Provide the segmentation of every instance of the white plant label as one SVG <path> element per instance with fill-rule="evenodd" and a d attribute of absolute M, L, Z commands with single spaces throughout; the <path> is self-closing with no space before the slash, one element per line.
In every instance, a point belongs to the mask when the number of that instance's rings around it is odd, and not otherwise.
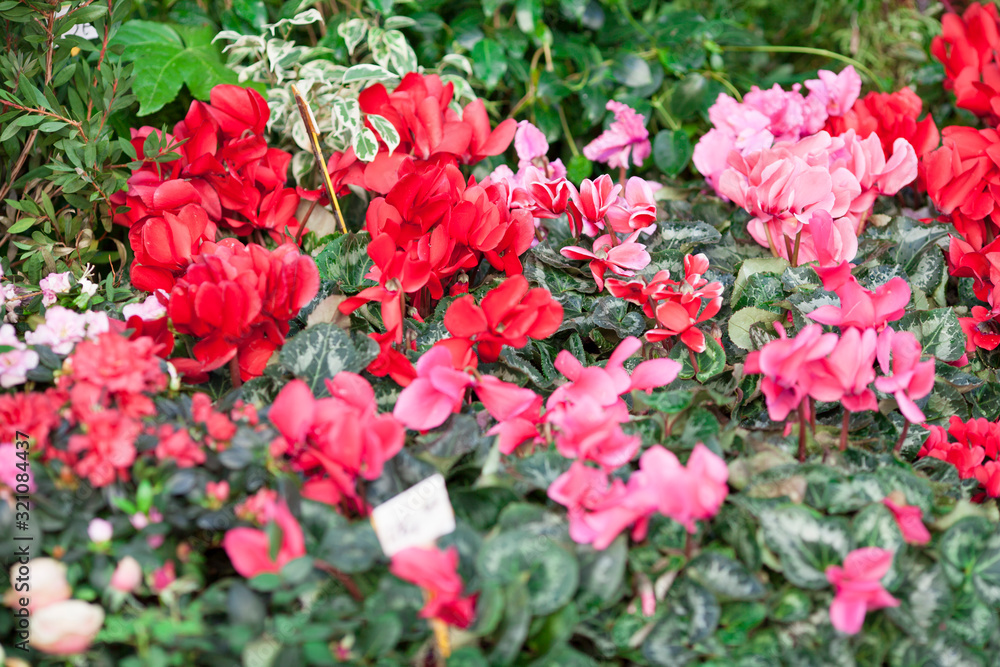
<path fill-rule="evenodd" d="M 385 554 L 390 558 L 397 553 L 410 547 L 431 545 L 438 538 L 454 531 L 456 526 L 454 513 L 442 474 L 435 474 L 373 509 L 371 519 L 376 535 Z"/>

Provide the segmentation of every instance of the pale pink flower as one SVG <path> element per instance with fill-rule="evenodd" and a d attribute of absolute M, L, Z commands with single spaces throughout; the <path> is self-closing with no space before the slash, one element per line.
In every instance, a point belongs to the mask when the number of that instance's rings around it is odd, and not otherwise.
<path fill-rule="evenodd" d="M 818 71 L 819 79 L 806 81 L 805 86 L 810 92 L 809 98 L 815 97 L 818 104 L 824 108 L 828 116 L 841 116 L 851 109 L 860 94 L 862 83 L 860 77 L 853 67 L 849 65 L 838 74 L 825 70 Z"/>
<path fill-rule="evenodd" d="M 615 119 L 604 132 L 583 148 L 584 155 L 590 160 L 608 164 L 612 168 L 628 168 L 630 160 L 637 166 L 641 166 L 643 162 L 652 152 L 652 148 L 645 125 L 646 119 L 629 106 L 609 99 L 606 105 L 607 109 L 614 112 Z"/>
<path fill-rule="evenodd" d="M 548 142 L 543 132 L 529 121 L 523 120 L 518 123 L 514 138 L 514 146 L 520 162 L 530 162 L 536 159 L 547 155 L 549 148 Z"/>
<path fill-rule="evenodd" d="M 921 362 L 922 347 L 911 332 L 897 332 L 887 327 L 880 335 L 877 344 L 877 356 L 882 372 L 888 375 L 875 379 L 875 386 L 880 391 L 893 394 L 902 414 L 909 422 L 918 423 L 925 421 L 925 416 L 913 400 L 928 396 L 933 389 L 935 374 L 934 358 Z M 890 371 L 890 356 L 891 358 L 891 376 Z"/>
<path fill-rule="evenodd" d="M 910 544 L 919 545 L 927 544 L 931 540 L 931 536 L 923 521 L 923 512 L 920 507 L 906 504 L 905 497 L 901 492 L 895 491 L 881 502 L 892 512 L 905 541 Z"/>
<path fill-rule="evenodd" d="M 69 599 L 72 591 L 67 579 L 67 569 L 66 565 L 54 559 L 46 557 L 38 558 L 31 558 L 27 564 L 16 563 L 11 566 L 10 573 L 11 588 L 5 593 L 4 604 L 10 607 L 20 606 L 20 598 L 25 597 L 30 601 L 27 607 L 32 614 L 37 614 L 38 610 Z M 18 577 L 26 576 L 31 588 L 27 591 L 16 591 Z M 25 576 L 21 570 L 24 566 L 28 570 Z"/>
<path fill-rule="evenodd" d="M 843 567 L 835 565 L 828 566 L 826 570 L 827 581 L 835 587 L 836 593 L 830 608 L 830 621 L 836 629 L 847 634 L 855 634 L 861 630 L 867 612 L 899 605 L 899 600 L 891 596 L 882 586 L 881 581 L 892 565 L 893 553 L 877 547 L 865 547 L 853 551 L 847 555 Z"/>
<path fill-rule="evenodd" d="M 166 307 L 161 302 L 157 295 L 154 294 L 147 297 L 143 302 L 130 304 L 123 307 L 123 316 L 126 321 L 133 317 L 138 317 L 144 321 L 154 321 L 166 316 L 167 312 Z"/>
<path fill-rule="evenodd" d="M 58 354 L 65 355 L 69 354 L 77 344 L 86 338 L 87 332 L 87 318 L 83 315 L 59 306 L 53 306 L 46 311 L 45 322 L 40 325 L 33 331 L 26 332 L 25 339 L 28 344 L 35 345 L 46 345 Z"/>
<path fill-rule="evenodd" d="M 851 172 L 860 185 L 861 192 L 852 199 L 847 215 L 855 222 L 857 232 L 878 195 L 894 195 L 904 187 L 915 180 L 917 176 L 918 160 L 914 149 L 906 139 L 899 138 L 894 141 L 892 155 L 887 159 L 878 136 L 874 133 L 863 139 L 859 139 L 854 130 L 850 130 L 834 138 L 830 148 L 830 170 L 844 168 Z"/>
<path fill-rule="evenodd" d="M 55 303 L 57 298 L 56 294 L 66 293 L 70 291 L 70 278 L 72 274 L 69 272 L 51 273 L 40 281 L 39 286 L 43 293 L 43 305 L 47 307 Z"/>
<path fill-rule="evenodd" d="M 644 244 L 637 243 L 636 240 L 641 231 L 636 231 L 618 244 L 613 246 L 611 235 L 605 234 L 594 240 L 592 252 L 576 245 L 561 248 L 561 254 L 567 258 L 579 260 L 590 260 L 589 267 L 599 291 L 604 290 L 604 275 L 608 271 L 616 275 L 630 277 L 647 266 L 651 260 Z"/>
<path fill-rule="evenodd" d="M 4 352 L 0 352 L 0 386 L 7 388 L 22 384 L 27 381 L 27 373 L 39 365 L 39 357 L 36 351 L 30 350 L 18 339 L 14 327 L 10 324 L 2 324 L 0 328 L 0 346 L 10 347 L 14 349 Z"/>
<path fill-rule="evenodd" d="M 45 653 L 56 655 L 70 655 L 84 652 L 94 640 L 103 625 L 105 614 L 101 605 L 87 603 L 81 600 L 65 600 L 38 610 L 31 615 L 29 629 L 32 647 Z"/>
<path fill-rule="evenodd" d="M 110 581 L 110 586 L 116 590 L 126 593 L 134 592 L 138 588 L 142 581 L 142 570 L 140 565 L 136 559 L 131 556 L 126 556 L 118 563 Z"/>
<path fill-rule="evenodd" d="M 88 536 L 92 542 L 98 543 L 102 543 L 110 541 L 113 535 L 113 528 L 111 522 L 100 518 L 93 518 L 88 525 Z"/>

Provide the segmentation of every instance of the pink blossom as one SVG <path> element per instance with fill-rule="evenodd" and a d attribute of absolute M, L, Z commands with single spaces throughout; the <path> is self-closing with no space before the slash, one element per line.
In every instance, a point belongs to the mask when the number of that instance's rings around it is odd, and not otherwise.
<path fill-rule="evenodd" d="M 829 116 L 841 116 L 851 109 L 860 94 L 862 82 L 854 67 L 849 65 L 838 74 L 824 70 L 818 71 L 819 80 L 810 80 L 805 83 L 806 88 L 810 90 L 810 97 L 815 97 L 817 101 L 826 111 Z"/>
<path fill-rule="evenodd" d="M 589 267 L 599 291 L 604 289 L 604 274 L 609 271 L 616 275 L 630 277 L 647 266 L 651 259 L 643 244 L 635 243 L 640 231 L 636 231 L 617 245 L 613 244 L 611 235 L 605 234 L 594 240 L 592 252 L 576 245 L 561 248 L 561 254 L 567 258 L 579 260 L 591 260 Z"/>
<path fill-rule="evenodd" d="M 162 566 L 154 571 L 151 576 L 151 588 L 153 592 L 158 594 L 169 588 L 176 580 L 176 566 L 173 560 L 169 560 Z M 247 554 L 249 558 L 259 557 L 259 550 L 261 545 L 255 545 L 256 554 Z M 267 554 L 267 546 L 265 542 L 264 549 L 264 553 Z"/>
<path fill-rule="evenodd" d="M 857 256 L 858 242 L 855 220 L 846 216 L 835 219 L 826 211 L 818 209 L 804 225 L 798 258 L 799 264 L 815 261 L 822 267 L 828 267 L 852 260 Z"/>
<path fill-rule="evenodd" d="M 127 322 L 131 317 L 137 317 L 144 321 L 154 321 L 166 316 L 167 312 L 166 306 L 163 305 L 157 295 L 155 294 L 149 296 L 141 303 L 135 303 L 124 306 L 123 311 L 123 316 Z"/>
<path fill-rule="evenodd" d="M 81 600 L 66 600 L 45 607 L 33 613 L 30 618 L 29 630 L 32 646 L 42 652 L 54 655 L 70 655 L 84 653 L 96 637 L 104 623 L 105 611 L 99 604 L 91 604 Z"/>
<path fill-rule="evenodd" d="M 599 229 L 604 229 L 604 219 L 610 209 L 617 201 L 617 196 L 623 186 L 614 184 L 610 176 L 604 174 L 594 181 L 585 178 L 579 187 L 579 192 L 572 192 L 568 206 L 571 229 L 575 235 L 582 229 L 583 233 L 589 236 L 595 235 Z"/>
<path fill-rule="evenodd" d="M 65 293 L 69 292 L 71 287 L 70 282 L 71 272 L 64 272 L 62 273 L 51 273 L 39 282 L 39 286 L 43 293 L 43 305 L 47 307 L 55 303 L 57 299 L 56 294 Z"/>
<path fill-rule="evenodd" d="M 0 386 L 7 388 L 22 384 L 27 381 L 27 373 L 39 365 L 39 357 L 37 352 L 28 349 L 17 337 L 14 327 L 10 324 L 2 324 L 0 328 L 0 346 L 6 346 L 14 349 L 4 352 L 0 352 Z"/>
<path fill-rule="evenodd" d="M 809 392 L 816 400 L 829 402 L 840 401 L 846 411 L 855 412 L 878 409 L 874 392 L 868 387 L 875 379 L 874 363 L 876 358 L 877 334 L 874 329 L 867 329 L 862 332 L 855 328 L 850 328 L 843 332 L 835 347 L 826 359 L 818 360 L 810 369 L 812 375 Z"/>
<path fill-rule="evenodd" d="M 637 166 L 641 166 L 643 162 L 652 152 L 652 148 L 645 125 L 646 119 L 629 106 L 609 99 L 605 108 L 614 112 L 615 119 L 603 133 L 583 148 L 584 155 L 590 160 L 608 164 L 612 168 L 628 168 L 630 159 Z"/>
<path fill-rule="evenodd" d="M 134 592 L 138 588 L 142 581 L 142 570 L 140 565 L 136 559 L 131 556 L 126 556 L 118 563 L 110 581 L 110 586 L 116 590 L 126 593 Z"/>
<path fill-rule="evenodd" d="M 17 467 L 17 463 L 24 461 L 17 456 L 18 450 L 14 443 L 5 443 L 0 445 L 0 483 L 12 490 L 16 489 L 18 484 L 17 475 L 26 473 L 28 476 L 28 480 L 27 484 L 29 493 L 33 493 L 36 489 L 33 477 L 32 469 L 28 465 L 26 471 Z"/>
<path fill-rule="evenodd" d="M 847 634 L 855 634 L 861 630 L 867 612 L 899 605 L 899 600 L 893 597 L 885 590 L 880 581 L 892 565 L 893 553 L 877 547 L 865 547 L 853 551 L 847 555 L 843 567 L 831 565 L 826 568 L 826 579 L 835 587 L 836 593 L 830 608 L 830 621 L 836 629 Z"/>
<path fill-rule="evenodd" d="M 486 375 L 476 378 L 465 370 L 455 370 L 451 348 L 439 344 L 429 350 L 416 362 L 417 377 L 400 394 L 393 412 L 394 417 L 409 428 L 422 431 L 437 427 L 446 421 L 449 415 L 460 410 L 467 389 L 473 388 L 491 416 L 501 421 L 516 417 L 537 400 L 534 392 Z"/>
<path fill-rule="evenodd" d="M 113 535 L 113 528 L 111 522 L 100 518 L 93 518 L 88 525 L 88 536 L 92 542 L 101 543 L 110 541 Z"/>
<path fill-rule="evenodd" d="M 218 482 L 207 481 L 205 491 L 207 497 L 223 504 L 228 498 L 230 493 L 230 484 L 225 480 Z"/>
<path fill-rule="evenodd" d="M 809 318 L 818 323 L 838 326 L 844 329 L 851 327 L 862 329 L 874 328 L 877 332 L 883 330 L 889 322 L 896 321 L 903 316 L 911 295 L 910 287 L 903 278 L 895 277 L 878 287 L 874 293 L 862 287 L 855 277 L 851 274 L 851 264 L 844 262 L 837 266 L 816 269 L 822 280 L 825 289 L 837 293 L 841 303 L 840 307 L 829 305 L 819 307 L 808 314 Z"/>
<path fill-rule="evenodd" d="M 779 339 L 767 343 L 761 350 L 752 352 L 748 355 L 744 372 L 764 374 L 760 389 L 765 395 L 770 419 L 777 421 L 785 420 L 790 412 L 798 407 L 802 400 L 810 391 L 813 380 L 810 363 L 826 357 L 836 347 L 838 339 L 835 333 L 823 333 L 821 326 L 815 324 L 804 327 L 793 339 L 787 339 L 784 328 L 778 323 L 774 323 L 775 328 L 779 334 Z"/>
<path fill-rule="evenodd" d="M 26 332 L 25 339 L 28 344 L 35 345 L 46 345 L 58 354 L 66 355 L 72 351 L 76 344 L 85 339 L 87 334 L 87 320 L 85 316 L 59 306 L 53 306 L 46 311 L 45 322 L 40 325 L 33 331 Z"/>
<path fill-rule="evenodd" d="M 547 405 L 550 409 L 560 402 L 575 402 L 588 395 L 603 407 L 609 407 L 617 403 L 620 395 L 633 390 L 650 390 L 656 387 L 665 386 L 675 379 L 681 368 L 678 362 L 668 359 L 655 359 L 642 362 L 629 374 L 624 368 L 624 362 L 637 352 L 643 345 L 638 338 L 630 336 L 622 340 L 612 353 L 604 368 L 594 366 L 585 368 L 568 350 L 561 351 L 556 357 L 555 368 L 572 381 L 557 388 L 549 397 Z"/>
<path fill-rule="evenodd" d="M 889 360 L 891 356 L 891 374 L 875 379 L 875 385 L 878 390 L 893 394 L 904 417 L 910 422 L 919 423 L 925 421 L 925 416 L 914 401 L 930 394 L 934 385 L 935 370 L 933 358 L 921 362 L 922 347 L 911 332 L 896 332 L 890 328 L 886 328 L 879 337 L 877 345 L 877 357 L 883 373 L 890 374 L 890 365 Z"/>
<path fill-rule="evenodd" d="M 830 145 L 830 168 L 832 172 L 840 168 L 850 171 L 860 186 L 861 192 L 852 199 L 847 214 L 855 223 L 856 231 L 860 233 L 862 224 L 878 195 L 893 195 L 917 178 L 918 160 L 914 149 L 906 139 L 899 138 L 894 141 L 892 155 L 887 159 L 878 136 L 874 133 L 863 139 L 859 139 L 854 130 L 850 130 L 834 138 Z"/>
<path fill-rule="evenodd" d="M 518 123 L 514 138 L 514 146 L 520 162 L 530 162 L 536 159 L 547 155 L 549 148 L 548 142 L 543 132 L 529 121 L 523 120 Z"/>
<path fill-rule="evenodd" d="M 906 505 L 905 498 L 901 492 L 895 491 L 881 502 L 892 512 L 905 541 L 910 544 L 921 545 L 927 544 L 932 537 L 923 522 L 923 512 L 918 506 Z"/>
<path fill-rule="evenodd" d="M 647 233 L 652 233 L 657 217 L 655 200 L 652 186 L 648 180 L 633 176 L 626 183 L 623 198 L 619 197 L 615 204 L 608 209 L 606 215 L 609 223 L 615 232 L 626 234 L 641 230 Z"/>
<path fill-rule="evenodd" d="M 573 402 L 554 406 L 546 416 L 546 421 L 555 428 L 555 446 L 564 457 L 593 461 L 606 470 L 613 470 L 625 464 L 633 458 L 641 446 L 641 437 L 626 435 L 621 429 L 621 424 L 629 420 L 628 408 L 623 403 L 617 402 L 611 406 L 603 406 L 590 396 L 583 396 Z"/>
<path fill-rule="evenodd" d="M 270 540 L 267 531 L 244 527 L 233 528 L 227 531 L 222 544 L 236 571 L 245 578 L 251 578 L 262 573 L 276 573 L 287 563 L 306 554 L 303 533 L 301 527 L 289 510 L 285 501 L 272 502 L 265 506 L 262 519 L 268 522 L 273 521 L 281 530 L 282 540 L 276 559 L 272 560 Z"/>

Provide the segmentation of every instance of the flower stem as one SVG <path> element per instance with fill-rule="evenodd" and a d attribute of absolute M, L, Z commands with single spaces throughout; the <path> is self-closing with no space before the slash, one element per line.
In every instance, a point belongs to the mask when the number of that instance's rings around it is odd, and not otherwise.
<path fill-rule="evenodd" d="M 850 413 L 848 410 L 844 409 L 842 421 L 842 426 L 840 440 L 840 451 L 845 451 L 847 446 L 849 429 Z"/>
<path fill-rule="evenodd" d="M 894 452 L 900 452 L 902 445 L 906 438 L 909 429 L 910 423 L 909 421 L 904 421 L 904 426 L 902 430 L 894 448 Z"/>
<path fill-rule="evenodd" d="M 885 92 L 884 86 L 871 70 L 855 59 L 829 50 L 819 48 L 799 46 L 771 45 L 756 45 L 754 46 L 720 46 L 725 51 L 740 51 L 774 53 L 798 53 L 822 56 L 841 61 L 854 66 L 859 71 L 869 78 L 878 88 L 880 92 Z"/>
<path fill-rule="evenodd" d="M 801 402 L 798 409 L 799 417 L 799 444 L 798 457 L 800 462 L 804 462 L 806 458 L 806 417 L 804 405 Z"/>
<path fill-rule="evenodd" d="M 241 387 L 243 383 L 241 377 L 239 365 L 238 355 L 236 355 L 229 361 L 229 368 L 231 380 L 233 387 L 237 388 Z"/>
<path fill-rule="evenodd" d="M 798 259 L 800 247 L 802 229 L 797 234 L 795 238 L 794 247 L 791 257 L 791 267 L 798 267 Z"/>

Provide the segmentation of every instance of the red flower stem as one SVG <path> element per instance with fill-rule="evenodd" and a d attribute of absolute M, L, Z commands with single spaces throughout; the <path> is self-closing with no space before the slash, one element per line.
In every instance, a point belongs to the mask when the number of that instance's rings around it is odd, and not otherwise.
<path fill-rule="evenodd" d="M 814 399 L 810 396 L 808 400 L 809 402 L 809 419 L 811 431 L 814 437 L 816 433 L 816 424 L 815 403 Z"/>
<path fill-rule="evenodd" d="M 698 365 L 694 351 L 689 348 L 688 349 L 691 363 L 696 375 L 699 371 Z"/>
<path fill-rule="evenodd" d="M 794 248 L 791 257 L 791 267 L 798 267 L 798 259 L 800 247 L 802 229 L 797 233 L 794 244 Z"/>
<path fill-rule="evenodd" d="M 776 258 L 780 256 L 776 248 L 770 229 L 769 225 L 765 224 L 764 226 L 769 248 L 772 254 Z"/>
<path fill-rule="evenodd" d="M 849 429 L 850 412 L 844 408 L 844 412 L 842 420 L 842 426 L 840 440 L 840 451 L 845 451 L 847 446 Z"/>
<path fill-rule="evenodd" d="M 806 457 L 806 416 L 803 404 L 800 403 L 798 410 L 799 416 L 799 446 L 798 457 L 800 462 L 804 462 Z"/>
<path fill-rule="evenodd" d="M 899 452 L 906 437 L 907 436 L 910 423 L 909 421 L 905 421 L 904 426 L 896 443 L 894 448 L 894 452 Z"/>
<path fill-rule="evenodd" d="M 311 201 L 311 203 L 309 208 L 302 221 L 300 221 L 300 226 L 295 239 L 296 244 L 301 246 L 301 240 L 306 228 L 306 223 L 311 216 L 312 213 L 317 204 L 318 200 Z"/>
<path fill-rule="evenodd" d="M 315 559 L 314 563 L 317 568 L 329 574 L 335 578 L 340 582 L 355 601 L 363 602 L 365 598 L 358 586 L 348 575 L 326 562 L 320 559 Z"/>
<path fill-rule="evenodd" d="M 792 262 L 793 256 L 793 250 L 791 238 L 786 235 L 782 235 L 784 240 L 789 261 L 791 262 L 791 266 L 795 266 L 795 262 Z"/>
<path fill-rule="evenodd" d="M 229 363 L 229 369 L 232 383 L 234 388 L 238 388 L 242 386 L 243 383 L 241 378 L 239 365 L 238 356 L 234 356 Z"/>
<path fill-rule="evenodd" d="M 624 188 L 626 181 L 626 170 L 625 166 L 619 166 L 619 184 Z"/>

